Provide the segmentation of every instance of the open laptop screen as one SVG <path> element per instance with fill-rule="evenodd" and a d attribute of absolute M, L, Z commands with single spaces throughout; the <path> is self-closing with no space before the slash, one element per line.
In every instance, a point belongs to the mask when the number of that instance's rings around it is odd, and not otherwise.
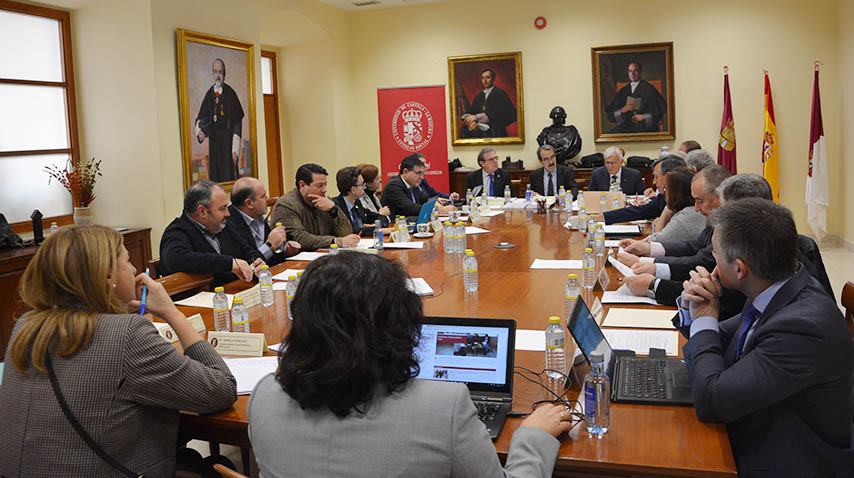
<path fill-rule="evenodd" d="M 608 343 L 595 319 L 583 300 L 579 298 L 576 303 L 568 325 L 569 330 L 582 352 L 589 361 L 591 354 L 596 353 L 602 354 L 604 358 L 606 369 L 606 374 L 610 375 L 610 368 L 612 365 L 612 349 Z"/>
<path fill-rule="evenodd" d="M 417 378 L 467 383 L 469 390 L 498 393 L 511 393 L 515 331 L 515 321 L 506 319 L 472 319 L 433 317 L 427 317 L 421 328 L 421 340 L 415 352 L 421 370 Z"/>

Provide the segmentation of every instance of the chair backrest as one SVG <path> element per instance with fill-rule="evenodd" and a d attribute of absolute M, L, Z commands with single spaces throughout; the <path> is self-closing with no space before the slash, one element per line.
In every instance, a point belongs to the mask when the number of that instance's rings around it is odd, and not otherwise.
<path fill-rule="evenodd" d="M 271 215 L 272 215 L 273 207 L 276 203 L 280 197 L 276 196 L 278 197 L 268 197 L 267 202 L 266 200 L 267 205 L 267 209 L 268 211 L 265 220 L 269 222 Z"/>
<path fill-rule="evenodd" d="M 854 282 L 849 281 L 843 286 L 842 293 L 842 298 L 841 302 L 845 310 L 846 321 L 854 338 Z"/>
<path fill-rule="evenodd" d="M 149 260 L 147 264 L 146 264 L 149 271 L 151 277 L 158 280 L 161 276 L 160 267 L 161 262 L 159 257 L 155 259 Z"/>
<path fill-rule="evenodd" d="M 157 279 L 164 287 L 170 296 L 191 290 L 197 289 L 208 290 L 213 281 L 213 274 L 191 274 L 179 272 L 162 277 Z"/>

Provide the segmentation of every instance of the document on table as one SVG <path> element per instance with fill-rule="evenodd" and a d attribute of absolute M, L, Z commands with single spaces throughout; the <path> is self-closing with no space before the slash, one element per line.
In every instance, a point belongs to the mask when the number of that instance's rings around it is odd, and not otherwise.
<path fill-rule="evenodd" d="M 470 226 L 466 226 L 465 229 L 465 234 L 468 235 L 487 233 L 491 231 L 484 229 L 478 227 Z"/>
<path fill-rule="evenodd" d="M 529 268 L 534 269 L 582 269 L 583 265 L 581 260 L 551 260 L 535 259 Z"/>
<path fill-rule="evenodd" d="M 446 216 L 441 216 L 440 215 L 439 220 L 443 222 L 443 223 L 449 220 L 449 218 L 446 214 Z M 467 216 L 461 216 L 459 219 L 460 222 L 464 222 L 468 221 L 469 217 Z"/>
<path fill-rule="evenodd" d="M 644 309 L 633 309 L 615 308 L 611 307 L 602 325 L 608 327 L 644 328 L 659 329 L 673 329 L 672 319 L 677 312 L 676 310 Z"/>
<path fill-rule="evenodd" d="M 636 225 L 604 225 L 604 231 L 606 235 L 610 234 L 633 235 L 640 235 L 640 227 Z"/>
<path fill-rule="evenodd" d="M 286 348 L 283 343 L 278 343 L 273 345 L 269 345 L 267 348 L 272 352 L 278 353 Z"/>
<path fill-rule="evenodd" d="M 368 238 L 364 238 L 359 240 L 359 243 L 354 247 L 361 248 L 372 248 L 374 245 L 374 239 Z"/>
<path fill-rule="evenodd" d="M 515 348 L 517 350 L 538 351 L 542 352 L 545 351 L 545 334 L 544 330 L 533 330 L 517 329 L 516 333 Z"/>
<path fill-rule="evenodd" d="M 412 278 L 406 282 L 406 287 L 411 291 L 415 293 L 420 296 L 424 296 L 433 295 L 434 291 L 428 284 L 425 279 L 421 278 Z"/>
<path fill-rule="evenodd" d="M 276 371 L 278 364 L 278 356 L 262 356 L 264 357 L 240 358 L 222 358 L 229 368 L 237 383 L 237 393 L 240 395 L 250 394 L 259 381 L 265 376 Z"/>
<path fill-rule="evenodd" d="M 212 300 L 215 294 L 214 292 L 204 292 L 204 291 L 192 296 L 175 302 L 176 305 L 188 306 L 192 307 L 213 308 Z M 231 308 L 234 296 L 233 294 L 226 294 L 228 301 L 228 307 Z"/>
<path fill-rule="evenodd" d="M 503 210 L 525 210 L 526 202 L 524 198 L 515 198 L 509 203 L 503 205 Z"/>
<path fill-rule="evenodd" d="M 613 266 L 625 277 L 630 277 L 635 275 L 630 267 L 617 260 L 613 255 L 609 255 L 608 258 L 609 263 Z"/>
<path fill-rule="evenodd" d="M 324 256 L 327 253 L 309 252 L 301 252 L 296 255 L 285 259 L 288 261 L 312 261 L 319 258 Z"/>
<path fill-rule="evenodd" d="M 626 284 L 624 284 L 615 291 L 604 291 L 602 298 L 602 304 L 621 303 L 643 303 L 657 305 L 657 303 L 654 299 L 644 296 L 638 296 L 632 293 Z"/>
<path fill-rule="evenodd" d="M 384 249 L 422 249 L 425 243 L 421 241 L 412 241 L 410 242 L 389 242 L 384 244 Z"/>
<path fill-rule="evenodd" d="M 623 350 L 631 350 L 639 354 L 648 354 L 650 348 L 655 348 L 664 349 L 668 356 L 678 356 L 678 331 L 642 330 L 610 329 L 603 329 L 603 333 L 612 349 Z"/>
<path fill-rule="evenodd" d="M 503 210 L 497 209 L 499 210 L 492 210 L 489 212 L 479 214 L 483 217 L 491 217 L 499 215 L 504 214 Z"/>
<path fill-rule="evenodd" d="M 273 290 L 280 290 L 285 291 L 287 287 L 287 281 L 274 281 L 273 284 Z"/>
<path fill-rule="evenodd" d="M 287 281 L 289 276 L 293 275 L 296 276 L 298 272 L 303 271 L 302 269 L 298 270 L 294 269 L 288 269 L 284 271 L 277 274 L 273 276 L 273 279 L 277 281 Z"/>
<path fill-rule="evenodd" d="M 605 240 L 605 247 L 608 248 L 618 248 L 620 240 Z"/>

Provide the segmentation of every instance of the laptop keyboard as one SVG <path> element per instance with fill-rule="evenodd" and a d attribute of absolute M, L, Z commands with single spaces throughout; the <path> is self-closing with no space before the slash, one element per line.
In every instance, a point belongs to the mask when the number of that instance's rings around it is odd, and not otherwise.
<path fill-rule="evenodd" d="M 620 394 L 627 398 L 652 399 L 662 399 L 667 398 L 665 373 L 666 359 L 653 359 L 621 358 L 623 374 Z"/>
<path fill-rule="evenodd" d="M 477 410 L 479 419 L 484 422 L 490 422 L 494 420 L 498 411 L 500 407 L 500 403 L 485 402 L 477 401 L 473 401 L 474 404 Z"/>

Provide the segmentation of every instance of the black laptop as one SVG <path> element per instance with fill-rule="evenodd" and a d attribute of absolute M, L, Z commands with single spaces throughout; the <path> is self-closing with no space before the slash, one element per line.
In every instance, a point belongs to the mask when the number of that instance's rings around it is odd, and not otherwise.
<path fill-rule="evenodd" d="M 585 302 L 579 298 L 576 303 L 568 325 L 569 330 L 588 362 L 592 353 L 604 355 L 606 366 L 606 372 L 612 383 L 611 401 L 616 402 L 670 405 L 692 405 L 691 387 L 686 365 L 682 359 L 669 358 L 636 357 L 633 351 L 613 351 Z"/>
<path fill-rule="evenodd" d="M 491 319 L 436 317 L 425 317 L 421 330 L 421 339 L 415 354 L 420 366 L 420 379 L 461 382 L 466 384 L 473 402 L 492 439 L 496 439 L 512 406 L 512 396 L 515 348 L 516 322 L 512 319 Z"/>

